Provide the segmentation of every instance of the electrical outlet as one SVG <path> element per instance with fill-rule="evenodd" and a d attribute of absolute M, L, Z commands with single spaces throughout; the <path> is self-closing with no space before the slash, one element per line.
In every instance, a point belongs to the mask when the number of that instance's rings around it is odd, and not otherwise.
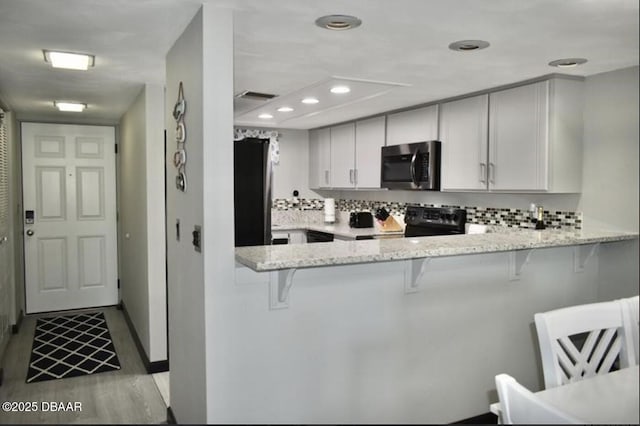
<path fill-rule="evenodd" d="M 201 241 L 202 235 L 201 226 L 195 225 L 192 234 L 193 239 L 192 240 L 193 245 L 196 252 L 201 252 L 201 245 L 202 239 Z"/>

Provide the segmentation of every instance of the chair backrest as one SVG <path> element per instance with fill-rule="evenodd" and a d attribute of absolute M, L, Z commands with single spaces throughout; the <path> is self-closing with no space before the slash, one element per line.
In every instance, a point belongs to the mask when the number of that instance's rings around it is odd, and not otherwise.
<path fill-rule="evenodd" d="M 627 322 L 627 326 L 630 331 L 634 349 L 635 363 L 638 364 L 640 356 L 639 343 L 640 337 L 639 324 L 640 320 L 639 315 L 639 296 L 623 299 L 621 300 L 625 314 L 625 318 Z"/>
<path fill-rule="evenodd" d="M 557 424 L 566 423 L 579 424 L 584 423 L 557 408 L 552 406 L 538 398 L 536 395 L 521 385 L 512 377 L 506 374 L 500 374 L 495 377 L 497 391 L 500 403 L 500 417 L 503 424 Z"/>
<path fill-rule="evenodd" d="M 618 358 L 620 369 L 636 364 L 630 329 L 625 326 L 622 301 L 613 301 L 574 306 L 542 313 L 535 314 L 535 321 L 540 349 L 545 383 L 547 389 L 601 374 L 609 373 Z"/>

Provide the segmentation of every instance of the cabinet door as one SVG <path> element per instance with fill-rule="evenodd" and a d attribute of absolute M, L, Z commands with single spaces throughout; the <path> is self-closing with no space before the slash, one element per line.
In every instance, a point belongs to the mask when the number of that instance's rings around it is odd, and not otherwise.
<path fill-rule="evenodd" d="M 320 167 L 320 153 L 319 130 L 311 130 L 309 133 L 308 168 L 309 176 L 309 188 L 314 189 L 320 188 L 321 186 L 322 179 Z"/>
<path fill-rule="evenodd" d="M 309 187 L 313 189 L 331 187 L 330 165 L 331 160 L 330 151 L 331 146 L 330 141 L 330 128 L 320 129 L 309 131 Z"/>
<path fill-rule="evenodd" d="M 411 110 L 389 115 L 387 117 L 387 130 L 386 145 L 394 145 L 432 140 L 436 140 L 438 136 L 438 105 L 433 105 L 427 107 Z"/>
<path fill-rule="evenodd" d="M 489 149 L 489 190 L 548 190 L 548 121 L 549 81 L 537 83 L 496 92 L 490 94 Z"/>
<path fill-rule="evenodd" d="M 319 129 L 319 137 L 318 141 L 319 147 L 319 172 L 320 188 L 328 188 L 332 187 L 331 174 L 332 163 L 331 162 L 331 129 L 329 128 Z"/>
<path fill-rule="evenodd" d="M 457 191 L 472 190 L 487 190 L 488 120 L 488 95 L 481 95 L 441 104 L 439 112 L 440 120 L 440 139 L 442 143 L 441 172 L 441 190 Z"/>
<path fill-rule="evenodd" d="M 380 188 L 380 179 L 381 167 L 380 163 L 381 153 L 381 149 L 385 143 L 385 116 L 356 122 L 355 137 L 355 183 L 358 188 Z"/>
<path fill-rule="evenodd" d="M 355 185 L 355 172 L 354 168 L 355 160 L 355 123 L 349 123 L 331 128 L 331 183 L 333 188 L 353 188 Z"/>

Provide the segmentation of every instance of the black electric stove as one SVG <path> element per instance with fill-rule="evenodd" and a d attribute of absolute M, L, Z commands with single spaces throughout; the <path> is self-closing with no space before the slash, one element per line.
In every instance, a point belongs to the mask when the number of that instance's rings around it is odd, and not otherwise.
<path fill-rule="evenodd" d="M 464 234 L 466 221 L 466 211 L 462 209 L 413 206 L 407 206 L 405 216 L 405 237 L 435 236 L 442 235 L 449 235 Z"/>

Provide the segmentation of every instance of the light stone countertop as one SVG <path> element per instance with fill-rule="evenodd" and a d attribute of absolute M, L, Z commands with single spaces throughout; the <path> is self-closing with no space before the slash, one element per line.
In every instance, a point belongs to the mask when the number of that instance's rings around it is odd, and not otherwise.
<path fill-rule="evenodd" d="M 324 224 L 326 223 L 292 223 L 284 225 L 272 225 L 272 232 L 278 232 L 297 231 L 295 230 L 303 231 L 310 230 L 330 233 L 339 238 L 356 240 L 357 237 L 386 236 L 393 236 L 400 237 L 404 235 L 404 230 L 399 231 L 387 232 L 381 230 L 376 220 L 374 218 L 374 227 L 368 228 L 352 228 L 346 223 Z"/>
<path fill-rule="evenodd" d="M 304 268 L 412 259 L 417 258 L 451 256 L 510 251 L 514 250 L 569 246 L 637 239 L 639 234 L 630 232 L 602 231 L 519 230 L 515 232 L 408 238 L 379 239 L 356 241 L 337 241 L 326 243 L 242 247 L 235 248 L 236 261 L 258 272 L 297 268 Z"/>

